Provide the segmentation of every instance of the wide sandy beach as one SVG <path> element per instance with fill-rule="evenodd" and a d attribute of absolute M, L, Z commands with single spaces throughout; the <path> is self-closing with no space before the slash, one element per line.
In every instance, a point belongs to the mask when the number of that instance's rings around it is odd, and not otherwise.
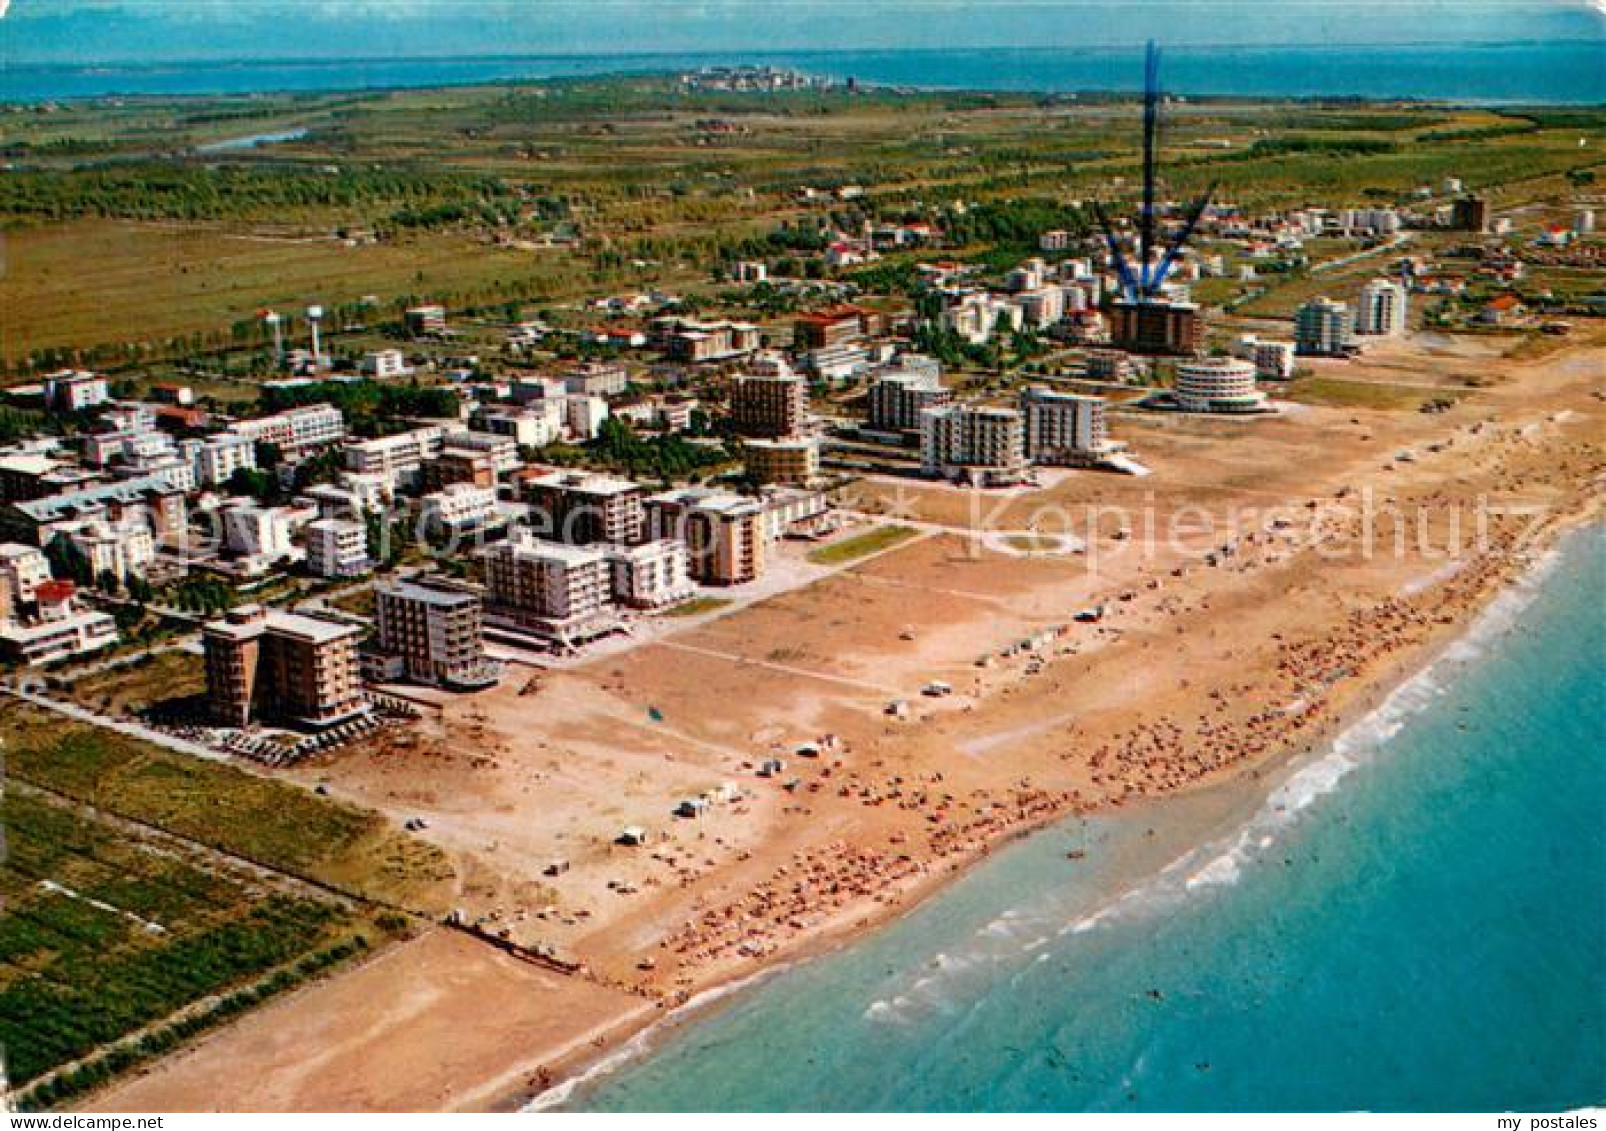
<path fill-rule="evenodd" d="M 463 932 L 439 927 L 246 1017 L 86 1104 L 103 1111 L 496 1108 L 514 1106 L 595 1060 L 694 996 L 842 942 L 885 921 L 1000 843 L 1069 813 L 1162 802 L 1166 794 L 1264 768 L 1325 743 L 1443 645 L 1563 527 L 1597 512 L 1606 348 L 1579 345 L 1534 361 L 1504 359 L 1500 338 L 1396 344 L 1331 372 L 1347 382 L 1403 382 L 1459 399 L 1445 412 L 1295 405 L 1273 418 L 1230 420 L 1116 413 L 1112 427 L 1154 474 L 1053 473 L 1034 491 L 987 495 L 890 478 L 855 483 L 841 501 L 864 522 L 901 521 L 917 536 L 843 569 L 807 567 L 798 548 L 783 549 L 802 584 L 557 669 L 514 668 L 495 691 L 444 701 L 403 741 L 350 749 L 293 773 L 401 820 L 422 815 L 462 877 L 452 905 L 488 932 L 582 965 L 568 975 L 515 958 Z M 683 798 L 718 795 L 695 820 L 671 816 Z M 630 824 L 649 831 L 641 848 L 613 843 Z M 1063 532 L 1087 543 L 1082 554 L 1051 552 Z M 921 694 L 935 680 L 952 694 Z"/>

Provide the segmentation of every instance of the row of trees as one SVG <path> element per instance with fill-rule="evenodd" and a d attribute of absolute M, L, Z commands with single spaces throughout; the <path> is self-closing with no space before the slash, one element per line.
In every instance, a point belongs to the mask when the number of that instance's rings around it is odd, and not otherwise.
<path fill-rule="evenodd" d="M 345 168 L 332 172 L 284 167 L 141 162 L 68 170 L 18 170 L 0 180 L 0 215 L 61 219 L 81 216 L 179 220 L 278 219 L 288 214 L 335 211 L 365 215 L 373 222 L 404 217 L 408 226 L 430 226 L 431 210 L 451 206 L 477 210 L 485 207 L 500 217 L 517 215 L 520 203 L 517 193 L 498 177 L 373 167 Z M 443 214 L 433 221 L 447 222 Z"/>

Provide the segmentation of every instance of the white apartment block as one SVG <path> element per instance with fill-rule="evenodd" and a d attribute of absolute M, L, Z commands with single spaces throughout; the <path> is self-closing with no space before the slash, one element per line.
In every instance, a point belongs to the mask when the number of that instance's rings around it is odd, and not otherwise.
<path fill-rule="evenodd" d="M 497 514 L 497 494 L 494 488 L 478 487 L 468 483 L 451 483 L 439 491 L 424 495 L 420 502 L 421 520 L 431 528 L 451 531 L 481 526 Z"/>
<path fill-rule="evenodd" d="M 1394 209 L 1380 208 L 1343 209 L 1337 215 L 1337 225 L 1346 232 L 1379 235 L 1392 234 L 1399 231 L 1402 225 L 1401 217 Z"/>
<path fill-rule="evenodd" d="M 240 503 L 223 508 L 223 549 L 248 557 L 275 560 L 290 556 L 292 552 L 292 512 L 289 508 L 261 506 L 253 503 Z"/>
<path fill-rule="evenodd" d="M 561 439 L 564 422 L 561 402 L 539 401 L 530 406 L 513 411 L 484 413 L 476 417 L 472 427 L 477 431 L 512 439 L 518 447 L 542 448 Z"/>
<path fill-rule="evenodd" d="M 1019 408 L 1025 419 L 1025 448 L 1027 457 L 1038 463 L 1075 465 L 1099 458 L 1112 449 L 1108 434 L 1105 402 L 1102 398 L 1054 391 L 1043 387 L 1032 387 L 1022 392 Z"/>
<path fill-rule="evenodd" d="M 1322 297 L 1318 297 L 1300 306 L 1296 312 L 1295 329 L 1295 345 L 1298 353 L 1309 355 L 1340 355 L 1353 349 L 1353 322 L 1347 304 Z"/>
<path fill-rule="evenodd" d="M 440 454 L 487 455 L 496 475 L 504 475 L 518 469 L 523 464 L 518 451 L 519 443 L 511 437 L 484 431 L 458 430 L 445 435 Z"/>
<path fill-rule="evenodd" d="M 82 411 L 108 403 L 111 399 L 108 384 L 104 377 L 87 371 L 63 370 L 47 375 L 44 379 L 44 394 L 47 405 L 53 410 L 63 412 L 75 412 Z"/>
<path fill-rule="evenodd" d="M 1036 329 L 1042 329 L 1052 326 L 1063 319 L 1067 306 L 1066 289 L 1056 286 L 1040 286 L 1033 289 L 1023 291 L 1012 296 L 1010 302 L 1021 311 L 1021 318 L 1024 325 Z"/>
<path fill-rule="evenodd" d="M 325 578 L 350 578 L 365 575 L 373 567 L 368 555 L 366 524 L 349 519 L 322 518 L 309 523 L 305 526 L 306 564 L 314 575 Z"/>
<path fill-rule="evenodd" d="M 920 422 L 922 466 L 927 474 L 983 486 L 1020 482 L 1026 470 L 1024 418 L 1020 412 L 1009 408 L 955 403 L 923 411 Z"/>
<path fill-rule="evenodd" d="M 182 452 L 192 465 L 195 482 L 200 486 L 209 487 L 226 484 L 236 471 L 256 469 L 255 441 L 249 436 L 232 433 L 226 433 L 205 438 L 186 441 Z"/>
<path fill-rule="evenodd" d="M 943 312 L 941 318 L 941 324 L 972 344 L 985 345 L 1000 326 L 1011 332 L 1021 330 L 1024 324 L 1024 312 L 1020 306 L 1011 301 L 983 292 L 975 292 L 961 297 Z"/>
<path fill-rule="evenodd" d="M 384 477 L 396 488 L 416 487 L 421 480 L 424 463 L 438 457 L 442 449 L 445 432 L 440 426 L 428 426 L 385 437 L 361 440 L 348 440 L 345 447 L 345 461 L 348 469 L 359 474 L 372 474 Z"/>
<path fill-rule="evenodd" d="M 1406 330 L 1407 290 L 1403 285 L 1388 279 L 1379 278 L 1371 281 L 1362 288 L 1356 313 L 1356 332 L 1361 335 L 1394 336 L 1402 334 Z"/>
<path fill-rule="evenodd" d="M 149 427 L 130 427 L 106 432 L 86 434 L 82 439 L 82 454 L 84 462 L 92 466 L 105 467 L 115 462 L 126 463 L 174 455 L 179 450 L 172 437 Z"/>
<path fill-rule="evenodd" d="M 37 599 L 38 587 L 52 578 L 48 560 L 41 549 L 18 543 L 2 543 L 0 547 L 0 620 L 15 614 L 18 605 L 34 605 Z"/>
<path fill-rule="evenodd" d="M 155 556 L 155 542 L 150 528 L 138 519 L 117 523 L 95 519 L 59 531 L 87 560 L 93 577 L 109 574 L 120 579 L 143 575 Z"/>
<path fill-rule="evenodd" d="M 486 609 L 489 622 L 529 630 L 567 644 L 612 630 L 617 624 L 613 599 L 612 565 L 605 549 L 543 542 L 522 531 L 486 553 Z"/>
<path fill-rule="evenodd" d="M 932 358 L 903 359 L 897 368 L 877 373 L 869 389 L 869 426 L 872 430 L 891 432 L 913 432 L 919 428 L 920 415 L 925 409 L 938 407 L 952 400 L 953 392 L 942 385 L 939 366 Z"/>
<path fill-rule="evenodd" d="M 1255 367 L 1257 379 L 1286 380 L 1292 377 L 1295 363 L 1296 348 L 1295 343 L 1260 339 L 1256 335 L 1248 334 L 1240 337 L 1233 347 L 1234 356 L 1251 362 Z"/>
<path fill-rule="evenodd" d="M 565 423 L 571 438 L 577 441 L 593 440 L 598 436 L 602 424 L 609 416 L 608 402 L 600 396 L 578 395 L 564 398 Z"/>
<path fill-rule="evenodd" d="M 230 431 L 254 441 L 273 444 L 287 455 L 293 457 L 340 441 L 346 434 L 345 422 L 339 410 L 328 403 L 298 407 L 270 416 L 235 422 L 230 427 Z"/>
<path fill-rule="evenodd" d="M 613 595 L 620 604 L 639 609 L 657 609 L 675 604 L 689 597 L 696 590 L 690 576 L 689 553 L 686 543 L 673 539 L 660 539 L 633 546 L 610 546 L 605 549 L 612 571 Z"/>
<path fill-rule="evenodd" d="M 148 457 L 138 457 L 119 466 L 115 471 L 119 475 L 146 478 L 154 477 L 166 482 L 173 490 L 189 494 L 198 489 L 193 467 L 189 461 L 176 454 Z"/>
<path fill-rule="evenodd" d="M 359 362 L 359 372 L 379 380 L 401 378 L 411 375 L 413 371 L 402 350 L 392 348 L 367 352 Z"/>
<path fill-rule="evenodd" d="M 625 392 L 629 383 L 628 370 L 624 364 L 616 362 L 587 362 L 568 370 L 564 375 L 565 388 L 568 394 L 606 397 L 617 396 Z"/>

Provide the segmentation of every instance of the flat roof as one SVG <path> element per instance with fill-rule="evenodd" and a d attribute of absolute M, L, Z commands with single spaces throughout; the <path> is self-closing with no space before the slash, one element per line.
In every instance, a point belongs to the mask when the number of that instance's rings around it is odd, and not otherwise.
<path fill-rule="evenodd" d="M 478 600 L 477 595 L 464 590 L 448 589 L 406 580 L 399 580 L 378 587 L 375 592 L 443 608 L 455 608 Z"/>
<path fill-rule="evenodd" d="M 635 481 L 593 472 L 557 470 L 524 478 L 527 484 L 554 487 L 597 495 L 619 494 L 642 489 Z"/>
<path fill-rule="evenodd" d="M 277 609 L 268 609 L 260 617 L 242 622 L 237 622 L 224 618 L 206 624 L 203 629 L 207 634 L 226 637 L 237 640 L 248 640 L 269 630 L 318 643 L 324 643 L 363 634 L 363 626 Z M 243 606 L 234 612 L 246 612 L 251 606 Z"/>
<path fill-rule="evenodd" d="M 606 561 L 604 549 L 546 541 L 527 534 L 520 539 L 506 543 L 515 553 L 555 560 L 574 565 Z"/>

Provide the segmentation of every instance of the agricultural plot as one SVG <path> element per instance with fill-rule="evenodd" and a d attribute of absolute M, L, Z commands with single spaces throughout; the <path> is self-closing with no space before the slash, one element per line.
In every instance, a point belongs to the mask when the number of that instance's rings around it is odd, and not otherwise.
<path fill-rule="evenodd" d="M 432 913 L 442 910 L 453 869 L 440 850 L 391 827 L 378 814 L 318 796 L 301 787 L 229 766 L 178 754 L 120 735 L 61 719 L 38 708 L 8 701 L 0 715 L 0 739 L 5 742 L 6 768 L 11 777 L 295 876 L 336 887 L 356 896 Z"/>
<path fill-rule="evenodd" d="M 226 871 L 199 854 L 184 852 L 165 841 L 136 837 L 89 811 L 52 802 L 13 788 L 2 799 L 8 853 L 0 883 L 7 911 L 0 923 L 0 1038 L 10 1082 L 18 1087 L 144 1029 L 143 1040 L 155 1052 L 167 1044 L 160 1025 L 182 1011 L 205 1011 L 210 999 L 245 987 L 324 948 L 353 942 L 359 919 L 335 901 L 279 890 L 244 872 Z"/>

